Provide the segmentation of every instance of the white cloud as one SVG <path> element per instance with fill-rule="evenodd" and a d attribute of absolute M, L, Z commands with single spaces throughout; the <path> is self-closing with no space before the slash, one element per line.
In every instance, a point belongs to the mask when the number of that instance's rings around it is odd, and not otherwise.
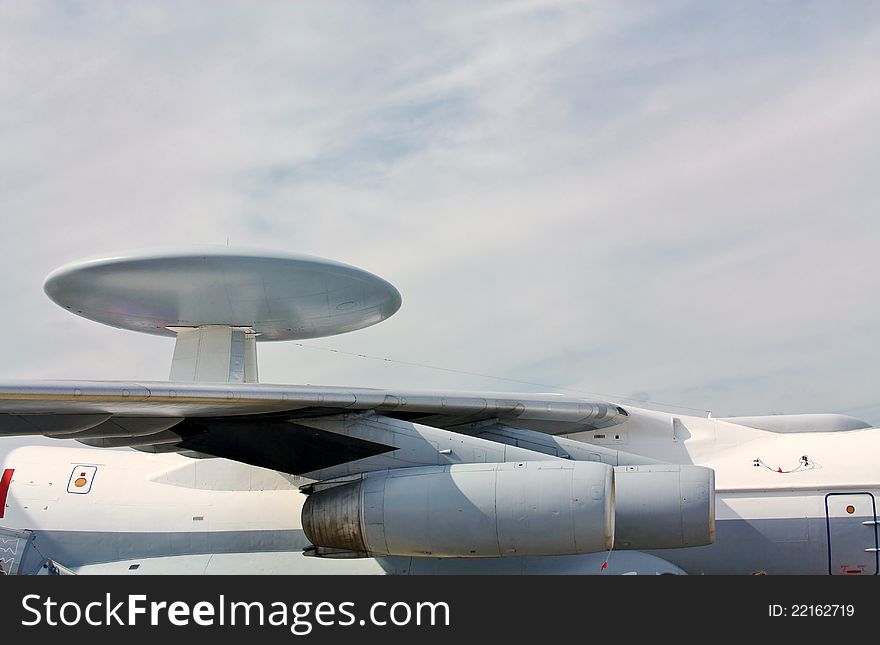
<path fill-rule="evenodd" d="M 310 344 L 600 392 L 649 392 L 652 399 L 728 413 L 852 411 L 880 424 L 880 399 L 873 385 L 878 346 L 876 176 L 880 160 L 880 93 L 875 82 L 880 51 L 880 10 L 866 3 L 841 12 L 826 4 L 725 5 L 698 3 L 299 3 L 47 3 L 3 4 L 0 22 L 0 266 L 5 314 L 15 338 L 0 369 L 1 377 L 166 378 L 172 343 L 103 327 L 65 314 L 42 295 L 41 280 L 55 266 L 76 258 L 130 247 L 225 242 L 301 251 L 360 265 L 396 283 L 405 298 L 400 314 L 375 328 Z M 281 343 L 260 345 L 263 381 L 502 389 L 505 383 L 343 357 Z"/>

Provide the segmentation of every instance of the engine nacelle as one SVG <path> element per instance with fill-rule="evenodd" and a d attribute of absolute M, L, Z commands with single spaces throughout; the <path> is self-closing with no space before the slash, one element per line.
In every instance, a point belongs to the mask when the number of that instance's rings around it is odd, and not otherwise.
<path fill-rule="evenodd" d="M 615 467 L 616 517 L 615 549 L 656 549 L 690 547 L 714 543 L 715 525 L 715 499 L 714 470 L 705 467 L 686 465 L 637 465 Z"/>
<path fill-rule="evenodd" d="M 305 535 L 315 546 L 380 555 L 436 557 L 481 557 L 557 555 L 587 553 L 609 550 L 614 542 L 615 510 L 614 470 L 601 462 L 548 461 L 464 464 L 396 469 L 359 475 L 359 479 L 317 490 L 307 498 L 301 515 Z"/>

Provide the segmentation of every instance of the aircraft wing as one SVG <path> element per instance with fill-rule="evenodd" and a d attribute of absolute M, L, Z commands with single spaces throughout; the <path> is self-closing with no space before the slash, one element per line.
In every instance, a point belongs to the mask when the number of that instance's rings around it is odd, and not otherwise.
<path fill-rule="evenodd" d="M 393 433 L 371 433 L 368 439 L 350 432 L 322 430 L 319 420 L 344 415 L 372 416 L 390 423 L 408 423 L 472 434 L 474 426 L 497 424 L 553 435 L 573 433 L 608 427 L 626 421 L 627 411 L 611 403 L 552 394 L 429 392 L 361 388 L 251 384 L 97 381 L 0 381 L 0 436 L 37 435 L 76 440 L 94 447 L 131 447 L 149 452 L 179 452 L 196 456 L 221 456 L 294 474 L 309 472 L 398 450 Z"/>

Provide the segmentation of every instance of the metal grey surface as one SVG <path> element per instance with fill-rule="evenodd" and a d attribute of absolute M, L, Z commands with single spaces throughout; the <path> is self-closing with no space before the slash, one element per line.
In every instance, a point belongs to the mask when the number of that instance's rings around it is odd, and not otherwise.
<path fill-rule="evenodd" d="M 616 530 L 615 549 L 658 549 L 690 547 L 711 544 L 715 537 L 715 508 L 714 471 L 706 467 L 678 465 L 640 465 L 615 467 L 616 511 Z"/>
<path fill-rule="evenodd" d="M 660 557 L 636 551 L 613 551 L 615 552 L 559 556 L 468 559 L 464 558 L 412 558 L 406 573 L 410 575 L 632 575 L 686 575 L 685 571 Z M 391 572 L 400 573 L 390 568 L 391 564 L 397 564 L 398 558 L 380 559 Z"/>
<path fill-rule="evenodd" d="M 39 549 L 42 558 L 29 557 L 24 563 L 29 566 L 38 565 L 44 557 L 53 559 L 70 568 L 94 563 L 147 557 L 252 551 L 288 551 L 303 549 L 308 543 L 301 530 L 269 530 L 181 532 L 136 532 L 41 530 L 32 532 L 33 542 Z M 34 569 L 22 573 L 35 573 Z"/>
<path fill-rule="evenodd" d="M 165 575 L 169 574 L 230 575 L 238 574 L 265 575 L 545 575 L 687 575 L 682 569 L 658 557 L 639 552 L 614 552 L 606 563 L 606 554 L 602 553 L 567 556 L 491 558 L 470 559 L 466 558 L 415 558 L 387 557 L 340 561 L 305 557 L 301 552 L 257 552 L 161 557 L 82 566 L 75 571 L 80 575 Z M 133 571 L 129 568 L 135 564 L 139 566 Z"/>
<path fill-rule="evenodd" d="M 486 420 L 490 425 L 527 423 L 536 430 L 576 432 L 623 423 L 629 417 L 624 409 L 608 403 L 561 396 L 509 393 L 435 392 L 311 386 L 104 381 L 0 381 L 0 436 L 52 434 L 92 427 L 113 417 L 186 418 L 178 427 L 146 439 L 136 429 L 110 437 L 82 440 L 94 447 L 134 446 L 150 452 L 188 451 L 225 456 L 239 460 L 247 452 L 250 464 L 284 470 L 285 465 L 277 460 L 297 450 L 299 466 L 310 460 L 320 469 L 335 461 L 308 457 L 315 446 L 284 444 L 284 437 L 295 437 L 292 422 L 320 426 L 321 418 L 353 412 L 352 419 L 374 411 L 387 415 L 385 424 L 407 427 L 403 419 L 391 418 L 444 420 L 451 429 Z M 498 444 L 497 438 L 473 440 L 482 444 L 468 461 L 504 461 L 503 451 L 513 460 L 519 443 L 549 457 L 566 451 L 575 458 L 614 464 L 651 462 L 610 448 L 593 447 L 553 436 L 540 441 L 535 432 L 523 431 L 529 436 Z M 462 461 L 461 446 L 447 438 L 453 436 L 463 440 L 465 435 L 443 432 L 444 450 L 453 450 L 451 459 L 437 459 L 438 448 L 422 441 L 419 447 L 406 437 L 386 468 Z M 176 447 L 175 435 L 186 436 L 193 445 Z M 431 448 L 428 463 L 412 451 Z"/>
<path fill-rule="evenodd" d="M 732 519 L 716 521 L 716 540 L 711 545 L 678 549 L 669 549 L 650 552 L 686 570 L 689 574 L 744 575 L 761 572 L 773 575 L 828 575 L 829 565 L 826 518 L 800 518 L 759 519 Z"/>
<path fill-rule="evenodd" d="M 302 524 L 305 535 L 311 544 L 326 547 L 366 553 L 368 549 L 364 533 L 366 528 L 361 518 L 361 511 L 364 506 L 364 478 L 358 478 L 354 481 L 333 486 L 312 494 L 306 499 L 302 511 Z M 380 479 L 374 483 L 385 484 Z M 370 495 L 376 492 L 371 490 Z"/>
<path fill-rule="evenodd" d="M 344 562 L 330 561 L 307 557 L 300 551 L 260 551 L 246 552 L 216 553 L 151 557 L 85 565 L 75 568 L 76 575 L 261 575 L 383 575 L 394 572 L 385 571 L 376 559 L 349 560 Z"/>
<path fill-rule="evenodd" d="M 145 446 L 157 446 L 165 444 L 174 444 L 179 443 L 181 439 L 179 435 L 170 430 L 164 430 L 145 436 L 134 436 L 114 437 L 106 438 L 102 437 L 77 439 L 78 442 L 90 447 L 103 448 L 115 448 Z"/>
<path fill-rule="evenodd" d="M 71 415 L 88 414 L 135 416 L 205 417 L 287 412 L 294 418 L 373 410 L 387 415 L 405 417 L 431 426 L 441 414 L 447 422 L 439 427 L 449 427 L 480 420 L 493 419 L 519 426 L 526 422 L 535 429 L 571 433 L 624 423 L 629 418 L 623 409 L 609 403 L 572 397 L 519 393 L 463 392 L 432 392 L 325 386 L 250 384 L 206 384 L 116 381 L 0 381 L 0 435 L 20 434 L 14 421 L 3 414 Z"/>
<path fill-rule="evenodd" d="M 876 575 L 878 571 L 878 539 L 876 527 L 876 513 L 874 496 L 870 493 L 831 493 L 826 495 L 825 506 L 828 523 L 829 558 L 829 574 L 834 575 Z"/>
<path fill-rule="evenodd" d="M 263 341 L 315 338 L 356 330 L 385 320 L 396 312 L 401 304 L 400 294 L 390 283 L 370 273 L 345 264 L 306 255 L 224 247 L 203 247 L 167 251 L 134 251 L 71 263 L 56 270 L 47 277 L 44 287 L 46 294 L 59 305 L 80 316 L 115 327 L 165 336 L 174 336 L 168 327 L 195 327 L 205 325 L 252 327 Z"/>
<path fill-rule="evenodd" d="M 809 519 L 721 520 L 716 523 L 716 542 L 709 546 L 664 550 L 652 553 L 659 559 L 646 564 L 669 562 L 691 574 L 749 574 L 758 570 L 773 574 L 828 574 L 829 564 L 826 517 Z M 129 533 L 62 531 L 40 531 L 37 538 L 44 555 L 72 567 L 108 561 L 163 556 L 171 554 L 183 555 L 298 550 L 309 544 L 302 531 L 241 531 L 162 533 Z M 577 574 L 599 573 L 606 554 L 597 553 L 573 556 L 506 558 L 377 558 L 388 573 L 438 574 L 527 573 Z M 309 573 L 345 573 L 354 571 L 348 565 L 366 560 L 347 561 L 305 558 Z M 610 556 L 608 570 L 625 573 L 629 563 L 642 559 L 627 559 L 638 551 L 613 551 Z M 809 541 L 779 540 L 767 536 L 799 535 L 804 533 L 810 536 Z M 279 573 L 299 573 L 301 569 L 280 569 Z"/>
<path fill-rule="evenodd" d="M 409 468 L 371 473 L 360 479 L 314 492 L 307 498 L 302 515 L 305 534 L 317 546 L 368 552 L 372 554 L 420 557 L 498 557 L 579 554 L 610 550 L 614 537 L 614 495 L 613 470 L 603 463 L 556 461 L 468 464 L 439 467 Z"/>
<path fill-rule="evenodd" d="M 656 462 L 606 448 L 592 446 L 528 431 L 516 433 L 517 437 L 527 436 L 534 441 L 500 441 L 365 412 L 310 418 L 289 419 L 285 415 L 249 416 L 186 420 L 171 430 L 182 438 L 174 447 L 212 455 L 291 474 L 303 475 L 314 480 L 324 480 L 378 470 L 387 470 L 414 466 L 519 461 L 556 460 L 592 461 L 612 465 Z M 560 456 L 557 445 L 567 446 L 566 456 Z M 537 441 L 546 438 L 546 445 Z"/>
<path fill-rule="evenodd" d="M 424 558 L 368 558 L 342 561 L 305 557 L 302 552 L 283 552 L 221 553 L 144 558 L 81 566 L 76 569 L 77 575 L 233 575 L 238 574 L 261 575 L 370 575 L 665 575 L 685 575 L 683 570 L 658 557 L 639 552 L 613 552 L 604 569 L 606 554 L 602 553 L 570 556 L 481 559 L 449 558 L 440 559 Z"/>
<path fill-rule="evenodd" d="M 757 429 L 781 433 L 796 432 L 836 432 L 871 428 L 870 424 L 850 416 L 838 414 L 795 414 L 791 415 L 774 415 L 719 418 L 720 420 Z"/>
<path fill-rule="evenodd" d="M 420 424 L 367 412 L 308 418 L 290 418 L 283 414 L 200 419 L 191 417 L 171 430 L 181 436 L 178 447 L 291 474 L 302 475 L 315 480 L 324 480 L 365 472 L 428 465 L 485 462 L 560 460 L 558 456 Z M 619 455 L 610 450 L 598 455 L 590 451 L 583 460 L 617 464 Z"/>
<path fill-rule="evenodd" d="M 199 327 L 171 328 L 177 333 L 169 380 L 173 382 L 256 383 L 258 379 L 256 353 L 256 332 L 250 328 L 239 328 L 221 325 L 207 325 Z"/>
<path fill-rule="evenodd" d="M 119 416 L 111 418 L 96 426 L 82 431 L 53 436 L 60 439 L 74 439 L 78 440 L 98 438 L 141 438 L 156 435 L 174 426 L 184 420 L 180 417 L 128 417 Z"/>
<path fill-rule="evenodd" d="M 497 463 L 519 461 L 549 461 L 568 462 L 561 458 L 530 450 L 493 442 L 411 422 L 370 414 L 360 414 L 299 420 L 299 424 L 372 444 L 391 446 L 395 449 L 354 461 L 346 460 L 329 467 L 299 473 L 310 479 L 320 481 L 375 471 L 435 465 L 449 465 L 467 463 Z"/>
<path fill-rule="evenodd" d="M 554 456 L 581 461 L 595 461 L 609 464 L 613 466 L 661 463 L 658 460 L 608 447 L 525 429 L 517 428 L 494 422 L 483 422 L 464 426 L 453 426 L 446 429 L 499 443 L 519 447 Z"/>
<path fill-rule="evenodd" d="M 554 430 L 564 427 L 574 431 L 596 424 L 617 424 L 629 418 L 623 410 L 610 404 L 563 397 L 521 394 L 426 393 L 353 388 L 235 384 L 213 385 L 203 384 L 57 381 L 32 383 L 0 383 L 0 435 L 33 434 L 41 428 L 20 421 L 22 415 L 51 420 L 56 413 L 64 416 L 70 423 L 96 426 L 110 414 L 114 419 L 138 417 L 157 426 L 171 422 L 170 430 L 145 435 L 143 427 L 137 428 L 114 422 L 92 428 L 80 441 L 92 447 L 134 447 L 151 452 L 190 451 L 234 459 L 255 465 L 297 474 L 315 473 L 316 480 L 366 470 L 433 464 L 558 458 L 559 451 L 531 441 L 535 451 L 384 416 L 364 417 L 374 410 L 393 415 L 422 418 L 442 409 L 445 418 L 466 422 L 482 418 L 515 420 L 526 414 L 534 424 L 546 419 Z M 313 442 L 307 433 L 297 432 L 296 423 L 337 434 L 347 442 L 363 446 L 364 440 L 379 449 L 327 457 L 337 452 L 331 442 Z M 577 459 L 594 460 L 615 465 L 637 459 L 608 448 L 578 449 L 571 443 L 569 450 Z M 339 413 L 354 411 L 343 420 Z M 569 445 L 565 439 L 552 439 Z"/>
<path fill-rule="evenodd" d="M 21 436 L 32 435 L 42 435 L 63 438 L 67 435 L 88 429 L 102 424 L 112 417 L 108 414 L 24 414 L 18 415 L 2 414 L 0 418 L 0 434 Z"/>
<path fill-rule="evenodd" d="M 594 462 L 519 462 L 498 465 L 496 487 L 497 537 L 502 555 L 562 555 L 610 550 L 614 544 L 615 524 L 615 493 L 613 468 Z"/>

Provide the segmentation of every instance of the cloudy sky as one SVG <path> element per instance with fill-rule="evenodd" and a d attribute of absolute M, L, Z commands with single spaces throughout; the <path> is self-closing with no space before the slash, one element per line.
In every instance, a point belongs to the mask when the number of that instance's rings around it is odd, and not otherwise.
<path fill-rule="evenodd" d="M 361 266 L 390 280 L 403 293 L 404 305 L 394 318 L 373 328 L 317 341 L 260 344 L 261 381 L 434 388 L 548 391 L 549 386 L 734 414 L 840 411 L 880 424 L 880 262 L 880 4 L 873 2 L 425 2 L 163 2 L 0 2 L 0 285 L 6 333 L 0 378 L 167 379 L 173 343 L 80 320 L 49 302 L 41 288 L 51 269 L 78 258 L 137 247 L 226 243 L 310 253 Z M 503 377 L 506 381 L 330 353 L 326 348 Z"/>

